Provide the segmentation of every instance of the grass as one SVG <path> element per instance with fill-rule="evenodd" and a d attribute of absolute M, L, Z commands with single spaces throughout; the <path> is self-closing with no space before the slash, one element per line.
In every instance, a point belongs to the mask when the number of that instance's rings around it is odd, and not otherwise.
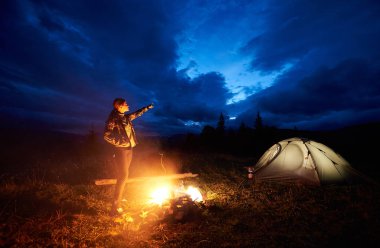
<path fill-rule="evenodd" d="M 136 183 L 128 185 L 125 195 L 128 201 L 123 204 L 127 212 L 121 217 L 115 218 L 108 216 L 114 186 L 96 186 L 91 182 L 100 175 L 104 165 L 99 161 L 68 162 L 63 160 L 53 166 L 46 161 L 23 174 L 2 174 L 0 188 L 0 246 L 21 247 L 218 247 L 322 247 L 355 246 L 376 247 L 380 240 L 380 193 L 379 186 L 366 184 L 356 185 L 315 187 L 291 184 L 259 183 L 245 180 L 246 173 L 242 167 L 249 165 L 251 159 L 217 154 L 180 154 L 182 170 L 199 173 L 199 177 L 184 180 L 185 184 L 198 186 L 207 199 L 202 203 L 191 207 L 190 212 L 178 221 L 169 214 L 167 206 L 160 207 L 147 204 L 147 196 L 142 189 L 153 185 L 149 183 Z"/>

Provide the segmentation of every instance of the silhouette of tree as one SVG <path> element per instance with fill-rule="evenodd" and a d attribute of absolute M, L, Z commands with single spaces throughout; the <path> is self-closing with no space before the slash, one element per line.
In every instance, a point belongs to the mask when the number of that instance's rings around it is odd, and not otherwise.
<path fill-rule="evenodd" d="M 236 135 L 236 134 L 235 130 L 231 127 L 229 128 L 228 128 L 227 132 L 227 136 L 230 137 L 232 137 Z"/>
<path fill-rule="evenodd" d="M 213 146 L 214 147 L 216 132 L 215 128 L 209 125 L 205 125 L 201 133 L 201 139 L 202 149 L 210 150 Z"/>
<path fill-rule="evenodd" d="M 205 139 L 209 139 L 213 137 L 215 134 L 215 128 L 211 127 L 213 126 L 207 125 L 202 129 L 201 136 L 201 137 Z"/>
<path fill-rule="evenodd" d="M 240 126 L 239 127 L 239 131 L 238 129 L 239 134 L 244 134 L 246 132 L 247 128 L 244 122 L 241 122 Z"/>
<path fill-rule="evenodd" d="M 184 148 L 187 150 L 195 150 L 197 149 L 199 145 L 199 141 L 198 136 L 192 133 L 188 133 L 186 136 L 185 141 L 183 147 Z"/>
<path fill-rule="evenodd" d="M 263 128 L 263 123 L 261 115 L 260 117 L 260 112 L 257 112 L 257 116 L 255 120 L 255 124 L 254 126 L 257 131 L 262 130 Z"/>
<path fill-rule="evenodd" d="M 219 118 L 219 122 L 218 120 L 216 131 L 217 129 L 218 134 L 223 135 L 225 131 L 225 119 L 222 113 L 221 113 Z"/>

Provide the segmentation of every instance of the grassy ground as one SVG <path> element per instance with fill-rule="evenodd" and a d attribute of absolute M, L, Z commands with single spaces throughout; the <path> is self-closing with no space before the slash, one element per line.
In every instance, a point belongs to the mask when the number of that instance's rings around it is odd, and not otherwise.
<path fill-rule="evenodd" d="M 184 185 L 194 185 L 199 187 L 206 199 L 203 203 L 187 206 L 184 217 L 176 219 L 174 214 L 168 214 L 168 204 L 161 207 L 147 203 L 148 197 L 143 189 L 153 186 L 152 182 L 129 184 L 125 195 L 127 200 L 124 204 L 127 213 L 118 218 L 108 216 L 114 186 L 96 186 L 90 182 L 101 174 L 101 165 L 97 166 L 98 161 L 67 162 L 61 161 L 54 166 L 36 167 L 23 175 L 6 173 L 1 175 L 0 194 L 0 246 L 27 247 L 212 247 L 329 247 L 348 246 L 377 247 L 380 240 L 380 186 L 366 184 L 346 186 L 337 186 L 315 187 L 300 185 L 287 185 L 252 182 L 244 180 L 246 176 L 243 166 L 248 166 L 251 160 L 223 155 L 196 154 L 188 155 L 180 154 L 182 170 L 199 173 L 199 177 L 184 180 Z"/>

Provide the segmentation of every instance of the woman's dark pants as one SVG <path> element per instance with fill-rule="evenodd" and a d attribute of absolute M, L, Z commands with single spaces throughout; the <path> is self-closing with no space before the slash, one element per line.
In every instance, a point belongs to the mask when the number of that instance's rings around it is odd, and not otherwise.
<path fill-rule="evenodd" d="M 127 149 L 128 148 L 115 148 L 115 157 L 114 157 L 116 164 L 116 176 L 117 182 L 115 187 L 115 191 L 113 204 L 112 209 L 115 210 L 121 207 L 121 202 L 123 198 L 123 193 L 128 179 L 129 173 L 129 169 L 132 159 L 132 157 L 133 153 L 131 148 Z"/>

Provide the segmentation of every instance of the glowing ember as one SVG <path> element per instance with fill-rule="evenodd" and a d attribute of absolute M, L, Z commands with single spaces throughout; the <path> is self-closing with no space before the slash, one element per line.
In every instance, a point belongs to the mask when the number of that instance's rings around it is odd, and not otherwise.
<path fill-rule="evenodd" d="M 151 200 L 148 202 L 155 204 L 161 205 L 170 198 L 170 190 L 168 186 L 164 186 L 160 188 L 158 188 L 151 193 Z"/>
<path fill-rule="evenodd" d="M 198 189 L 191 186 L 190 185 L 186 191 L 186 195 L 187 193 L 191 198 L 193 201 L 197 202 L 201 202 L 203 200 L 202 195 Z"/>

